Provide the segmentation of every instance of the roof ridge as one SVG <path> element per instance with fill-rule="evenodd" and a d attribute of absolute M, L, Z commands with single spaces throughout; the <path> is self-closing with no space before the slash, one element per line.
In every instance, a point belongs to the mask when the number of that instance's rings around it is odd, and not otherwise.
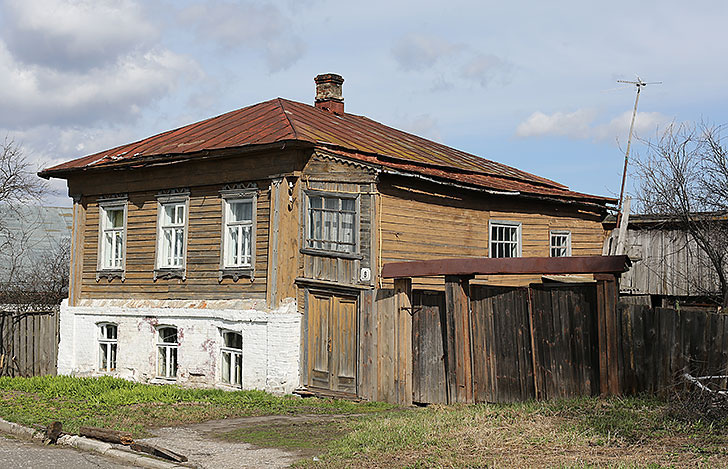
<path fill-rule="evenodd" d="M 299 136 L 295 126 L 291 120 L 284 105 L 287 100 L 283 98 L 279 97 L 277 99 L 279 106 L 282 110 L 283 114 L 287 121 L 293 133 L 294 140 L 298 140 Z"/>

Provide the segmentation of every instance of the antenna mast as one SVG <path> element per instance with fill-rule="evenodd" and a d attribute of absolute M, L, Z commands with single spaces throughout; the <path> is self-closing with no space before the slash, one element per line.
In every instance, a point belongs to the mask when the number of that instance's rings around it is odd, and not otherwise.
<path fill-rule="evenodd" d="M 663 82 L 652 82 L 648 83 L 643 81 L 638 75 L 636 81 L 617 80 L 618 83 L 632 84 L 636 86 L 636 96 L 629 132 L 624 164 L 623 174 L 621 182 L 620 196 L 619 198 L 617 218 L 617 225 L 618 227 L 621 218 L 621 214 L 624 192 L 625 183 L 632 138 L 634 125 L 636 116 L 641 89 L 649 84 L 660 84 Z"/>

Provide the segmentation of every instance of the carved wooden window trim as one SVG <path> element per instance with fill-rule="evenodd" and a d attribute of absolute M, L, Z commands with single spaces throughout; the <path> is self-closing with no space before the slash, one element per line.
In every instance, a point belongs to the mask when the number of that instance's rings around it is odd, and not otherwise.
<path fill-rule="evenodd" d="M 258 188 L 255 183 L 228 184 L 220 191 L 221 201 L 221 227 L 219 281 L 226 277 L 231 278 L 236 282 L 241 278 L 248 278 L 252 281 L 255 277 L 257 216 L 257 206 Z M 230 248 L 228 237 L 230 225 L 243 228 L 248 227 L 250 235 L 249 248 L 250 260 L 249 264 L 233 264 L 227 262 L 227 255 Z M 242 221 L 237 223 L 229 221 L 230 214 L 229 210 L 231 205 L 239 202 L 251 204 L 251 217 L 249 222 Z"/>
<path fill-rule="evenodd" d="M 161 279 L 167 279 L 178 278 L 186 281 L 187 248 L 189 241 L 189 209 L 190 193 L 188 189 L 173 189 L 169 190 L 161 191 L 157 194 L 157 221 L 155 251 L 155 259 L 154 280 Z M 181 230 L 182 230 L 182 240 L 181 265 L 169 265 L 163 261 L 164 249 L 164 231 Z M 169 224 L 165 224 L 164 219 L 166 207 L 172 205 L 184 205 L 183 213 L 184 218 L 183 223 L 179 224 L 174 223 Z M 174 242 L 173 240 L 170 249 L 174 249 Z M 175 216 L 178 215 L 175 208 Z M 174 233 L 174 237 L 178 234 Z"/>
<path fill-rule="evenodd" d="M 126 264 L 128 213 L 128 199 L 126 194 L 115 194 L 108 196 L 98 198 L 98 205 L 99 220 L 98 231 L 97 261 L 96 278 L 97 283 L 102 278 L 107 278 L 109 282 L 114 278 L 119 278 L 123 281 L 125 280 Z M 106 265 L 105 260 L 110 248 L 108 245 L 107 233 L 114 237 L 115 241 L 111 241 L 112 246 L 118 241 L 121 245 L 121 257 L 119 266 Z M 113 210 L 123 210 L 122 223 L 122 228 L 114 228 L 108 226 L 107 212 Z"/>

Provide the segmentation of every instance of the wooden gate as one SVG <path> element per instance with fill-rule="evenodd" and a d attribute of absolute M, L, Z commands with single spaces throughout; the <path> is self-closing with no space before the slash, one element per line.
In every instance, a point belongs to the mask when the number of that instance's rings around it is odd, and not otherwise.
<path fill-rule="evenodd" d="M 536 398 L 545 399 L 598 394 L 600 389 L 597 299 L 595 284 L 544 285 L 535 284 L 528 287 L 500 287 L 470 284 L 467 295 L 469 300 L 464 308 L 445 311 L 450 307 L 443 292 L 414 291 L 412 339 L 413 355 L 413 401 L 422 403 L 485 402 L 509 402 Z"/>
<path fill-rule="evenodd" d="M 307 385 L 313 388 L 341 393 L 356 394 L 357 358 L 357 297 L 324 291 L 309 290 L 306 314 L 306 338 Z"/>

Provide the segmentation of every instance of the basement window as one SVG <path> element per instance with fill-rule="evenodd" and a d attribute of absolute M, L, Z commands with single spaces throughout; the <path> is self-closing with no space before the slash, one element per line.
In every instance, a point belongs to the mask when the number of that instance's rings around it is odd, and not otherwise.
<path fill-rule="evenodd" d="M 558 231 L 552 230 L 550 233 L 550 257 L 564 257 L 571 256 L 571 235 L 570 231 Z"/>
<path fill-rule="evenodd" d="M 234 385 L 240 387 L 242 384 L 242 335 L 239 333 L 227 331 L 223 333 L 223 347 L 221 347 L 221 359 L 222 381 L 227 384 Z"/>
<path fill-rule="evenodd" d="M 165 326 L 158 329 L 157 340 L 157 373 L 158 377 L 169 379 L 175 379 L 177 375 L 178 341 L 178 332 L 176 327 Z"/>
<path fill-rule="evenodd" d="M 118 341 L 117 332 L 118 334 L 118 327 L 116 324 L 104 323 L 99 325 L 99 371 L 108 372 L 112 372 L 116 370 L 116 365 Z"/>
<path fill-rule="evenodd" d="M 308 212 L 306 234 L 306 247 L 310 249 L 337 253 L 356 254 L 356 230 L 358 207 L 356 196 L 347 196 L 336 194 L 310 193 L 308 197 Z"/>
<path fill-rule="evenodd" d="M 521 224 L 517 222 L 505 221 L 489 221 L 490 243 L 490 258 L 512 258 L 521 256 Z"/>

